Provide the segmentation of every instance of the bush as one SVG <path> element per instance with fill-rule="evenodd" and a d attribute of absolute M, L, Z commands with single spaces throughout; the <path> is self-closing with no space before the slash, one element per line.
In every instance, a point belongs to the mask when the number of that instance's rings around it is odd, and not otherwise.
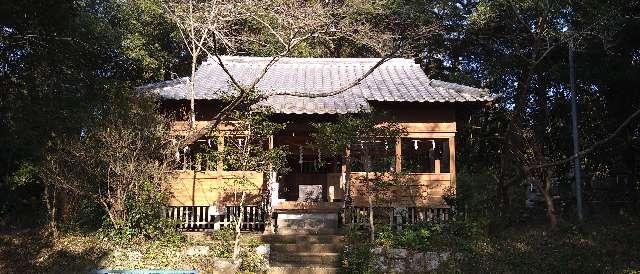
<path fill-rule="evenodd" d="M 213 252 L 213 256 L 219 258 L 228 258 L 226 259 L 232 258 L 234 245 L 235 233 L 233 226 L 228 226 L 216 231 L 215 231 L 210 235 L 211 239 L 217 242 L 217 244 L 214 248 Z"/>
<path fill-rule="evenodd" d="M 374 273 L 372 268 L 373 258 L 371 251 L 372 245 L 365 243 L 361 244 L 346 246 L 341 255 L 342 273 Z"/>
<path fill-rule="evenodd" d="M 240 266 L 240 270 L 244 272 L 253 273 L 264 273 L 267 269 L 268 261 L 261 255 L 256 253 L 254 248 L 249 248 L 240 253 L 240 260 L 241 258 Z"/>
<path fill-rule="evenodd" d="M 167 192 L 156 188 L 154 184 L 150 182 L 143 182 L 138 184 L 134 195 L 127 195 L 125 204 L 127 215 L 118 226 L 113 225 L 109 219 L 104 217 L 102 232 L 119 241 L 126 242 L 136 239 L 150 240 L 154 240 L 170 244 L 177 244 L 185 241 L 185 236 L 176 230 L 176 226 L 174 221 L 164 218 L 164 202 L 167 196 Z"/>
<path fill-rule="evenodd" d="M 392 248 L 403 248 L 422 251 L 426 251 L 449 250 L 453 249 L 460 250 L 465 250 L 469 248 L 469 244 L 481 238 L 483 234 L 482 226 L 476 222 L 468 221 L 451 221 L 444 223 L 422 222 L 407 226 L 400 230 L 396 230 L 389 226 L 382 226 L 377 229 L 376 238 L 374 245 Z"/>

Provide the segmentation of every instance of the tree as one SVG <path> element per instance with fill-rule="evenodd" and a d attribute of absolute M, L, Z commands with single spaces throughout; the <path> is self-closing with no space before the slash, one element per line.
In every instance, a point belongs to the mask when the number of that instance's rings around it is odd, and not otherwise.
<path fill-rule="evenodd" d="M 357 115 L 340 117 L 337 121 L 313 124 L 317 133 L 312 134 L 313 144 L 326 154 L 341 156 L 345 161 L 347 168 L 346 173 L 350 174 L 352 166 L 360 165 L 365 174 L 363 178 L 352 178 L 349 174 L 346 184 L 347 193 L 352 193 L 351 185 L 353 180 L 358 180 L 362 186 L 368 202 L 369 210 L 370 239 L 373 241 L 375 237 L 374 208 L 374 202 L 388 193 L 392 186 L 396 185 L 402 180 L 395 167 L 395 147 L 400 136 L 406 135 L 406 130 L 398 123 L 381 119 L 381 115 L 369 113 L 361 113 Z M 374 152 L 382 147 L 386 151 L 386 155 L 380 155 Z M 355 155 L 357 150 L 359 155 Z"/>
<path fill-rule="evenodd" d="M 162 14 L 150 12 L 154 0 L 144 1 L 23 1 L 11 1 L 0 8 L 0 34 L 2 42 L 0 46 L 0 82 L 5 89 L 0 95 L 0 185 L 3 197 L 0 208 L 12 209 L 2 212 L 2 218 L 13 218 L 12 223 L 21 224 L 21 212 L 46 212 L 44 203 L 33 203 L 44 199 L 43 166 L 50 154 L 62 141 L 79 139 L 82 132 L 103 124 L 108 109 L 115 104 L 120 93 L 146 81 L 163 79 L 170 70 L 180 71 L 181 54 L 172 37 L 173 25 L 163 23 Z M 58 195 L 54 191 L 48 196 L 53 199 Z"/>
<path fill-rule="evenodd" d="M 247 198 L 247 190 L 252 189 L 262 189 L 262 185 L 256 185 L 251 175 L 257 173 L 267 174 L 271 176 L 276 173 L 284 173 L 286 169 L 286 151 L 279 147 L 271 147 L 272 137 L 275 133 L 283 129 L 285 124 L 273 122 L 268 119 L 270 112 L 269 108 L 261 107 L 257 108 L 252 106 L 259 99 L 255 96 L 253 99 L 239 106 L 230 115 L 230 121 L 222 123 L 231 131 L 216 130 L 212 136 L 224 138 L 224 150 L 220 153 L 216 151 L 210 151 L 209 154 L 213 154 L 215 159 L 222 161 L 228 170 L 233 170 L 232 177 L 228 183 L 234 193 L 234 204 L 239 206 L 238 216 L 234 216 L 235 236 L 232 260 L 238 260 L 240 253 L 240 240 L 242 221 L 244 214 L 244 208 Z M 269 200 L 268 195 L 261 198 Z"/>
<path fill-rule="evenodd" d="M 46 153 L 46 157 L 42 165 L 40 177 L 45 187 L 45 199 L 49 199 L 46 204 L 51 211 L 50 221 L 55 222 L 55 193 L 49 190 L 67 193 L 73 197 L 84 199 L 102 207 L 111 225 L 117 230 L 125 228 L 139 230 L 143 235 L 148 232 L 138 223 L 140 216 L 133 216 L 131 211 L 140 211 L 137 207 L 145 207 L 141 212 L 159 220 L 162 215 L 162 207 L 168 198 L 166 183 L 173 160 L 174 147 L 164 127 L 166 122 L 155 110 L 156 106 L 153 100 L 142 95 L 130 95 L 122 94 L 117 104 L 110 109 L 105 109 L 105 117 L 94 128 L 85 128 L 77 138 L 55 138 Z"/>
<path fill-rule="evenodd" d="M 474 136 L 476 140 L 466 139 L 460 147 L 461 159 L 478 160 L 462 161 L 464 170 L 473 171 L 486 170 L 496 174 L 496 195 L 503 212 L 508 211 L 514 197 L 511 189 L 530 176 L 536 178 L 537 187 L 546 199 L 547 214 L 551 225 L 554 226 L 555 212 L 549 191 L 551 177 L 566 177 L 568 170 L 566 166 L 555 166 L 544 171 L 521 172 L 525 168 L 562 159 L 572 154 L 567 120 L 568 114 L 568 80 L 567 49 L 569 40 L 573 39 L 586 56 L 598 48 L 596 44 L 608 41 L 630 18 L 622 10 L 633 10 L 633 4 L 614 1 L 605 3 L 595 1 L 561 2 L 537 1 L 478 1 L 468 5 L 459 5 L 459 14 L 463 14 L 456 30 L 464 34 L 453 36 L 450 43 L 459 47 L 444 51 L 444 57 L 428 59 L 444 60 L 441 66 L 433 66 L 431 73 L 486 85 L 502 97 L 498 104 L 472 119 L 473 124 L 463 128 L 462 136 Z M 590 91 L 588 80 L 579 76 L 592 68 L 578 67 L 580 101 L 585 106 L 581 114 L 587 122 L 581 124 L 582 136 L 592 144 L 605 137 L 605 133 L 595 121 L 603 117 L 602 113 L 608 111 L 596 99 L 604 93 Z M 590 166 L 597 163 L 600 167 L 591 170 L 602 170 L 602 162 L 592 157 L 586 163 Z M 627 116 L 617 119 L 618 124 Z M 578 63 L 589 58 L 581 59 L 579 54 Z"/>
<path fill-rule="evenodd" d="M 194 135 L 202 135 L 204 131 L 215 130 L 218 124 L 225 120 L 228 114 L 255 92 L 261 92 L 263 97 L 286 94 L 301 97 L 325 97 L 339 94 L 357 85 L 377 68 L 407 46 L 416 46 L 424 39 L 437 30 L 437 24 L 429 19 L 428 5 L 413 4 L 407 5 L 393 1 L 351 1 L 340 3 L 311 1 L 307 2 L 263 1 L 244 0 L 223 2 L 207 1 L 198 4 L 198 9 L 194 8 L 194 1 L 181 1 L 167 2 L 165 6 L 171 16 L 180 28 L 183 39 L 192 54 L 192 72 L 189 85 L 192 94 L 195 79 L 194 68 L 197 58 L 194 54 L 205 53 L 219 65 L 229 78 L 230 86 L 238 93 L 214 117 L 208 127 Z M 363 44 L 368 51 L 380 56 L 381 60 L 360 77 L 348 84 L 333 91 L 315 94 L 289 92 L 277 93 L 256 90 L 257 85 L 272 66 L 282 58 L 293 54 L 316 43 L 324 43 L 346 39 L 356 44 Z M 272 58 L 254 78 L 245 82 L 238 81 L 238 75 L 232 75 L 220 58 L 220 54 L 233 54 L 243 50 L 267 47 L 267 51 Z M 420 6 L 426 12 L 419 16 L 419 10 L 410 10 Z M 389 16 L 381 19 L 380 14 Z M 374 19 L 368 22 L 362 18 Z"/>

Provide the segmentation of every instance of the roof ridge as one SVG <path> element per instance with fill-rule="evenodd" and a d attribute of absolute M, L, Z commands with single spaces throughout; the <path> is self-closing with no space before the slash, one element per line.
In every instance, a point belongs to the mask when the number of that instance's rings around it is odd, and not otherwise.
<path fill-rule="evenodd" d="M 288 64 L 288 62 L 296 62 L 293 64 L 303 64 L 308 65 L 313 64 L 313 62 L 326 63 L 338 63 L 335 65 L 353 65 L 353 63 L 370 63 L 375 64 L 382 58 L 378 57 L 329 57 L 283 57 L 275 63 L 278 64 Z M 245 63 L 266 62 L 270 61 L 273 57 L 259 56 L 244 56 L 222 55 L 218 57 L 223 61 L 238 63 Z M 406 66 L 411 65 L 418 65 L 415 60 L 410 58 L 397 57 L 395 58 L 391 58 L 382 65 L 387 64 L 402 65 Z M 219 63 L 212 56 L 208 56 L 204 63 Z M 312 60 L 312 63 L 308 62 Z"/>

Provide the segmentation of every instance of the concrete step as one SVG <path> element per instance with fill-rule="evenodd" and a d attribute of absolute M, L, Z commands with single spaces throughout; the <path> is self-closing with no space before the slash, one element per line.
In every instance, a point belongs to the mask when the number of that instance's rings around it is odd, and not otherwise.
<path fill-rule="evenodd" d="M 334 267 L 339 265 L 340 259 L 340 254 L 336 252 L 316 253 L 318 252 L 299 252 L 295 253 L 283 252 L 270 252 L 270 262 L 271 266 L 304 266 L 308 267 L 312 266 L 319 267 Z"/>
<path fill-rule="evenodd" d="M 290 235 L 286 235 L 272 234 L 270 235 L 263 235 L 262 240 L 268 243 L 273 244 L 337 244 L 344 245 L 346 240 L 344 235 L 335 234 L 333 235 L 296 235 L 294 234 Z"/>
<path fill-rule="evenodd" d="M 339 269 L 334 267 L 308 267 L 290 266 L 286 266 L 282 265 L 284 266 L 271 267 L 267 273 L 270 274 L 334 274 L 338 273 Z"/>
<path fill-rule="evenodd" d="M 312 253 L 310 252 L 321 253 L 336 253 L 341 252 L 343 248 L 343 244 L 323 244 L 307 243 L 285 244 L 275 243 L 270 245 L 271 252 L 290 253 L 301 253 L 305 252 Z"/>
<path fill-rule="evenodd" d="M 276 233 L 282 235 L 332 235 L 339 234 L 340 230 L 336 228 L 324 228 L 306 229 L 294 228 L 282 227 L 278 227 Z"/>
<path fill-rule="evenodd" d="M 277 219 L 277 227 L 276 229 L 278 234 L 336 234 L 339 228 L 338 226 L 339 222 L 338 218 L 338 214 L 334 213 L 279 213 Z"/>

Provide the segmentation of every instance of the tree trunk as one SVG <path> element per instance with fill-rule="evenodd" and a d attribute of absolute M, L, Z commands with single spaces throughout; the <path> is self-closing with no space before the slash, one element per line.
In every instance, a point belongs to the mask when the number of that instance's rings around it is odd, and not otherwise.
<path fill-rule="evenodd" d="M 191 70 L 191 75 L 189 83 L 190 103 L 190 107 L 189 118 L 191 129 L 194 129 L 196 120 L 195 115 L 195 76 L 197 65 L 197 55 L 194 53 L 192 57 Z M 193 52 L 196 52 L 195 48 Z"/>
<path fill-rule="evenodd" d="M 509 173 L 513 164 L 519 164 L 514 161 L 516 157 L 513 157 L 515 153 L 513 150 L 518 149 L 517 140 L 519 131 L 527 104 L 527 97 L 529 93 L 529 87 L 532 77 L 533 67 L 528 64 L 523 67 L 523 71 L 518 83 L 518 87 L 514 98 L 515 102 L 515 105 L 513 113 L 508 122 L 507 128 L 504 137 L 503 151 L 501 158 L 501 173 L 497 187 L 496 192 L 498 200 L 501 204 L 501 209 L 503 212 L 510 207 L 510 202 L 508 194 L 511 183 L 506 181 L 513 176 Z"/>
<path fill-rule="evenodd" d="M 239 215 L 236 220 L 235 232 L 234 247 L 233 251 L 232 260 L 236 263 L 240 254 L 240 242 L 242 218 L 244 212 L 243 211 L 243 207 L 246 196 L 246 193 L 243 189 L 240 201 L 240 206 Z"/>
<path fill-rule="evenodd" d="M 539 73 L 537 78 L 539 79 L 539 85 L 534 91 L 536 100 L 537 112 L 533 117 L 534 121 L 534 138 L 535 158 L 538 163 L 542 163 L 546 162 L 545 144 L 547 143 L 546 134 L 546 129 L 549 122 L 549 112 L 547 88 L 548 84 L 548 80 L 544 73 Z M 555 211 L 555 206 L 553 202 L 553 198 L 550 193 L 552 172 L 548 169 L 541 172 L 541 178 L 544 183 L 543 187 L 539 186 L 538 187 L 543 196 L 545 203 L 548 221 L 551 229 L 554 230 L 557 228 L 557 217 Z"/>
<path fill-rule="evenodd" d="M 375 239 L 375 229 L 374 220 L 373 207 L 372 196 L 370 195 L 368 196 L 369 212 L 369 216 L 370 234 L 370 240 L 373 242 Z"/>
<path fill-rule="evenodd" d="M 104 202 L 102 203 L 109 216 L 111 222 L 115 228 L 120 228 L 124 222 L 126 218 L 126 211 L 124 197 L 116 197 L 111 199 L 111 203 Z"/>
<path fill-rule="evenodd" d="M 537 187 L 542 194 L 545 201 L 546 208 L 547 208 L 546 212 L 549 223 L 551 230 L 557 230 L 557 218 L 555 210 L 555 206 L 553 201 L 553 197 L 551 195 L 549 191 L 551 184 L 551 179 L 548 173 L 544 171 L 543 179 L 544 177 L 544 188 L 540 183 L 536 183 Z"/>
<path fill-rule="evenodd" d="M 49 221 L 48 226 L 49 231 L 52 233 L 53 238 L 57 238 L 58 233 L 57 233 L 56 210 L 56 199 L 55 190 L 51 188 L 50 183 L 44 183 L 44 191 L 43 196 L 45 204 L 47 209 L 48 217 Z"/>

